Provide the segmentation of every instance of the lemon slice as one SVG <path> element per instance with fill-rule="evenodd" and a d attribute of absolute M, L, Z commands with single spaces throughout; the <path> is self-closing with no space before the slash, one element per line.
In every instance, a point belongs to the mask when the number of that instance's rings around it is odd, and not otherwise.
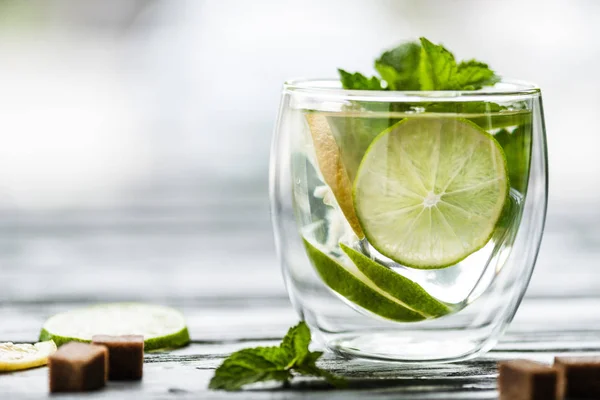
<path fill-rule="evenodd" d="M 4 343 L 0 343 L 0 371 L 11 371 L 22 370 L 42 366 L 47 364 L 48 356 L 54 353 L 58 349 L 52 339 L 51 340 L 34 344 L 17 344 L 10 342 Z"/>
<path fill-rule="evenodd" d="M 352 184 L 341 157 L 340 149 L 337 144 L 330 127 L 326 116 L 314 113 L 307 113 L 305 116 L 311 133 L 318 165 L 325 182 L 330 188 L 342 212 L 353 230 L 359 238 L 363 238 L 364 236 L 357 218 L 353 203 L 352 194 Z"/>

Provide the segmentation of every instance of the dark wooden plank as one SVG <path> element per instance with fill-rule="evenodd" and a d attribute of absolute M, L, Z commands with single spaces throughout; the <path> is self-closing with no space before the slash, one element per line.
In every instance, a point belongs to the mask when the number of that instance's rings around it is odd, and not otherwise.
<path fill-rule="evenodd" d="M 568 302 L 570 308 L 582 310 L 570 314 L 561 309 L 562 300 L 548 300 L 530 299 L 525 302 L 511 329 L 494 350 L 477 360 L 436 366 L 405 365 L 341 359 L 328 354 L 319 365 L 350 379 L 350 388 L 345 391 L 332 391 L 320 380 L 298 379 L 291 390 L 284 390 L 277 386 L 234 394 L 207 391 L 206 386 L 214 370 L 228 354 L 245 347 L 276 344 L 287 329 L 297 318 L 286 299 L 257 299 L 253 300 L 226 299 L 175 305 L 187 315 L 194 343 L 186 348 L 165 352 L 147 354 L 145 360 L 146 376 L 143 383 L 130 385 L 117 384 L 104 391 L 89 396 L 93 398 L 116 398 L 133 395 L 137 398 L 245 398 L 294 399 L 306 397 L 315 398 L 346 398 L 370 396 L 389 398 L 400 396 L 407 399 L 482 399 L 495 398 L 496 364 L 498 360 L 523 357 L 549 363 L 555 355 L 600 354 L 600 329 L 591 329 L 598 324 L 583 311 L 598 309 L 600 299 L 574 299 Z M 33 340 L 47 315 L 74 307 L 69 303 L 42 303 L 6 305 L 0 309 L 0 340 Z M 42 397 L 46 392 L 46 369 L 34 370 L 0 376 L 0 392 L 9 398 L 25 399 Z"/>
<path fill-rule="evenodd" d="M 111 384 L 108 389 L 85 397 L 105 399 L 130 397 L 144 399 L 212 398 L 301 399 L 393 398 L 414 399 L 496 399 L 495 384 L 497 360 L 523 357 L 549 363 L 555 355 L 600 354 L 600 324 L 596 312 L 600 307 L 600 281 L 595 278 L 600 251 L 599 218 L 551 218 L 537 269 L 527 296 L 508 332 L 491 352 L 476 360 L 440 366 L 412 366 L 342 359 L 329 355 L 320 363 L 323 367 L 348 377 L 351 384 L 347 391 L 332 391 L 321 380 L 298 379 L 290 390 L 275 386 L 233 394 L 207 391 L 206 387 L 214 369 L 229 354 L 244 347 L 275 344 L 298 318 L 287 300 L 273 252 L 269 226 L 256 218 L 258 229 L 219 229 L 219 219 L 200 219 L 181 224 L 181 216 L 125 214 L 113 216 L 116 224 L 107 215 L 90 222 L 89 215 L 72 215 L 69 221 L 34 218 L 19 222 L 19 235 L 0 229 L 0 341 L 33 342 L 46 318 L 55 313 L 98 301 L 145 300 L 174 306 L 185 313 L 194 342 L 191 346 L 170 352 L 146 354 L 146 377 L 141 384 Z M 46 396 L 47 369 L 0 375 L 0 399 L 37 399 Z M 79 396 L 56 396 L 71 399 Z"/>
<path fill-rule="evenodd" d="M 282 399 L 287 398 L 302 398 L 310 392 L 310 398 L 347 398 L 353 394 L 357 396 L 376 395 L 403 395 L 407 398 L 420 398 L 432 392 L 468 395 L 474 398 L 489 398 L 493 393 L 495 382 L 495 360 L 474 361 L 452 365 L 429 366 L 402 366 L 358 360 L 342 360 L 328 354 L 319 366 L 345 376 L 351 382 L 347 391 L 334 391 L 320 379 L 296 379 L 291 389 L 283 389 L 279 384 L 261 386 L 261 391 L 253 390 L 239 394 L 231 394 L 207 391 L 208 382 L 215 369 L 228 353 L 249 345 L 263 345 L 272 343 L 257 342 L 248 344 L 240 343 L 221 346 L 215 345 L 193 344 L 187 348 L 165 353 L 146 354 L 144 383 L 131 385 L 111 384 L 108 390 L 101 393 L 94 393 L 89 397 L 108 398 L 135 393 L 136 398 L 178 397 L 182 395 L 194 395 L 203 398 L 237 398 L 242 397 Z M 46 368 L 27 371 L 0 376 L 0 393 L 20 398 L 41 397 L 46 393 Z"/>
<path fill-rule="evenodd" d="M 106 391 L 89 394 L 90 398 L 119 398 L 126 395 L 134 395 L 139 399 L 192 397 L 201 398 L 248 398 L 293 399 L 302 398 L 310 394 L 310 398 L 346 398 L 372 396 L 400 396 L 407 399 L 438 398 L 476 398 L 480 399 L 495 398 L 496 361 L 508 357 L 526 357 L 548 363 L 554 355 L 576 355 L 580 353 L 530 354 L 492 352 L 478 360 L 432 366 L 379 363 L 360 360 L 343 360 L 327 354 L 320 366 L 347 378 L 350 383 L 348 390 L 333 390 L 321 380 L 300 378 L 294 381 L 291 389 L 285 389 L 276 384 L 260 386 L 260 390 L 252 390 L 234 394 L 207 391 L 207 384 L 215 369 L 228 353 L 249 345 L 268 345 L 272 342 L 256 342 L 219 345 L 193 344 L 187 348 L 165 353 L 146 354 L 145 363 L 145 377 L 141 384 L 111 383 Z M 47 368 L 41 368 L 22 372 L 0 375 L 0 392 L 10 398 L 26 399 L 43 397 L 47 391 Z"/>
<path fill-rule="evenodd" d="M 346 390 L 332 390 L 319 380 L 298 378 L 289 390 L 277 385 L 264 385 L 259 388 L 233 393 L 208 391 L 206 387 L 213 371 L 197 365 L 166 362 L 145 365 L 143 382 L 137 383 L 110 383 L 106 389 L 99 392 L 86 394 L 84 398 L 99 399 L 134 397 L 138 399 L 178 398 L 227 399 L 299 399 L 303 398 L 326 399 L 368 398 L 375 396 L 379 398 L 397 398 L 401 395 L 403 399 L 436 399 L 469 398 L 484 399 L 495 398 L 494 378 L 470 378 L 452 377 L 427 379 L 424 375 L 407 377 L 390 377 L 390 372 L 386 370 L 380 372 L 376 369 L 370 369 L 366 378 L 361 379 L 357 372 L 350 379 L 350 387 Z M 37 399 L 45 397 L 47 393 L 47 368 L 41 368 L 0 377 L 0 392 L 4 399 Z M 84 397 L 83 395 L 52 395 L 53 399 L 71 399 Z"/>

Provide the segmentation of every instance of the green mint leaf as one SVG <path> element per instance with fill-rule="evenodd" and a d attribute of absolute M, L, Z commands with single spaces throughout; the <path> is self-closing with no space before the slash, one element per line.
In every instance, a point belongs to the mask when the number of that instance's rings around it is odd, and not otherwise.
<path fill-rule="evenodd" d="M 270 347 L 258 347 L 250 349 L 257 355 L 277 366 L 283 368 L 288 368 L 294 361 L 294 357 L 286 351 L 280 346 L 272 346 Z"/>
<path fill-rule="evenodd" d="M 311 352 L 305 359 L 304 363 L 295 367 L 294 371 L 302 375 L 308 376 L 321 377 L 323 378 L 332 385 L 339 388 L 347 387 L 347 381 L 343 378 L 335 375 L 316 366 L 316 362 L 318 358 L 320 358 L 323 353 L 321 352 Z"/>
<path fill-rule="evenodd" d="M 375 62 L 375 67 L 383 80 L 387 82 L 389 90 L 420 90 L 419 75 L 419 69 L 421 50 L 421 46 L 415 42 L 408 42 L 398 46 L 395 48 L 385 52 Z"/>
<path fill-rule="evenodd" d="M 309 353 L 309 346 L 311 339 L 311 334 L 309 329 L 305 322 L 301 321 L 299 324 L 289 329 L 282 342 L 281 347 L 292 359 L 295 363 L 301 363 Z"/>
<path fill-rule="evenodd" d="M 502 147 L 507 160 L 510 185 L 523 193 L 526 189 L 529 176 L 527 168 L 530 162 L 531 134 L 532 124 L 525 122 L 513 130 L 502 129 L 495 134 L 494 137 Z"/>
<path fill-rule="evenodd" d="M 308 350 L 311 338 L 311 333 L 304 321 L 289 329 L 280 346 L 250 348 L 238 351 L 230 355 L 216 370 L 214 375 L 209 384 L 209 388 L 215 390 L 226 390 L 230 391 L 239 390 L 245 385 L 265 381 L 277 381 L 288 382 L 293 377 L 292 372 L 304 375 L 322 377 L 335 386 L 343 386 L 345 381 L 326 371 L 320 369 L 316 366 L 316 362 L 323 352 L 312 352 Z"/>
<path fill-rule="evenodd" d="M 425 38 L 421 38 L 421 54 L 419 72 L 420 70 L 420 81 L 422 90 L 476 90 L 486 86 L 495 84 L 499 81 L 499 77 L 485 63 L 475 60 L 464 61 L 457 65 L 454 55 L 441 45 L 434 44 Z"/>
<path fill-rule="evenodd" d="M 486 86 L 493 85 L 501 79 L 489 67 L 486 63 L 485 63 L 474 60 L 464 61 L 458 64 L 455 80 L 458 89 L 463 90 L 476 90 Z"/>
<path fill-rule="evenodd" d="M 419 69 L 421 90 L 453 90 L 457 86 L 455 81 L 457 70 L 457 65 L 453 54 L 446 49 L 441 45 L 436 45 L 425 38 L 421 36 L 421 53 Z"/>
<path fill-rule="evenodd" d="M 382 90 L 381 81 L 380 79 L 374 76 L 370 78 L 368 78 L 360 73 L 350 73 L 342 69 L 338 69 L 343 88 L 353 90 Z"/>
<path fill-rule="evenodd" d="M 241 350 L 230 355 L 216 370 L 214 375 L 209 384 L 209 389 L 235 390 L 239 390 L 242 386 L 253 383 L 272 380 L 281 381 L 286 381 L 291 378 L 291 374 L 286 364 L 287 358 L 287 354 L 279 347 L 260 347 Z"/>
<path fill-rule="evenodd" d="M 501 79 L 485 63 L 475 60 L 470 60 L 457 63 L 453 54 L 442 45 L 435 44 L 422 36 L 419 42 L 407 42 L 383 53 L 375 62 L 375 68 L 381 77 L 387 84 L 385 89 L 392 90 L 476 90 L 496 83 Z M 382 90 L 382 81 L 376 77 L 368 78 L 359 73 L 350 73 L 342 69 L 338 69 L 344 89 L 369 90 Z"/>
<path fill-rule="evenodd" d="M 315 364 L 318 359 L 323 355 L 323 352 L 321 351 L 317 351 L 313 352 L 309 352 L 309 354 L 305 357 L 304 362 L 306 364 L 310 365 Z"/>

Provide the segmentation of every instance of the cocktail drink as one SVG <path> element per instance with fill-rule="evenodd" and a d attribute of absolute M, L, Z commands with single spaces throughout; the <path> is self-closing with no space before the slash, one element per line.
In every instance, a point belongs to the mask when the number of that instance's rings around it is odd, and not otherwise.
<path fill-rule="evenodd" d="M 490 348 L 510 321 L 524 293 L 535 262 L 544 223 L 547 191 L 547 170 L 540 93 L 534 85 L 504 81 L 488 89 L 441 91 L 360 91 L 340 89 L 336 81 L 297 81 L 286 84 L 272 155 L 271 191 L 276 240 L 291 301 L 325 346 L 338 352 L 373 358 L 403 361 L 450 361 L 472 357 Z"/>

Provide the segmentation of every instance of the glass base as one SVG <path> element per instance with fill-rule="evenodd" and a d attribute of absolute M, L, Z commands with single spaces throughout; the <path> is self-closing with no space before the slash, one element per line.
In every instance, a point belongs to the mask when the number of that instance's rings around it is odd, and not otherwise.
<path fill-rule="evenodd" d="M 493 346 L 493 343 L 489 343 L 457 337 L 457 332 L 445 332 L 447 339 L 440 340 L 441 331 L 430 336 L 422 331 L 418 332 L 391 332 L 379 331 L 377 332 L 362 332 L 358 333 L 329 335 L 325 340 L 325 345 L 332 351 L 344 357 L 355 357 L 383 361 L 392 361 L 400 363 L 444 363 L 462 361 L 476 357 Z"/>

